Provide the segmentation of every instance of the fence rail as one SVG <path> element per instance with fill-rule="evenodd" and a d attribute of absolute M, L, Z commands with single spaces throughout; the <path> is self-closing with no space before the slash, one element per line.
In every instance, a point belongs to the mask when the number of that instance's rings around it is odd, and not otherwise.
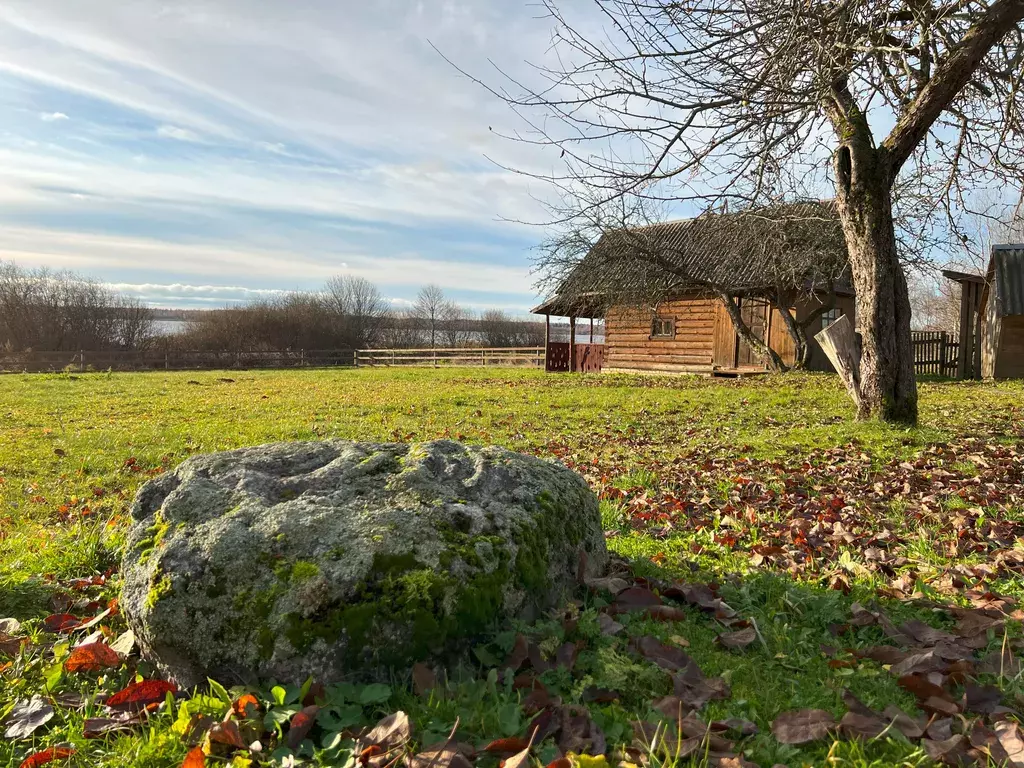
<path fill-rule="evenodd" d="M 455 348 L 433 349 L 393 349 L 359 350 L 356 354 L 356 365 L 363 367 L 390 366 L 423 366 L 430 367 L 453 366 L 511 366 L 544 368 L 544 347 L 518 347 L 516 348 Z"/>
<path fill-rule="evenodd" d="M 116 370 L 125 371 L 300 368 L 304 367 L 405 366 L 518 366 L 543 368 L 544 362 L 544 347 L 521 348 L 479 348 L 342 350 L 287 350 L 212 352 L 202 351 L 83 351 L 0 353 L 0 373 Z"/>
<path fill-rule="evenodd" d="M 929 374 L 953 377 L 957 372 L 957 360 L 959 348 L 959 339 L 955 335 L 945 332 L 916 331 L 911 333 L 915 372 L 919 374 Z"/>

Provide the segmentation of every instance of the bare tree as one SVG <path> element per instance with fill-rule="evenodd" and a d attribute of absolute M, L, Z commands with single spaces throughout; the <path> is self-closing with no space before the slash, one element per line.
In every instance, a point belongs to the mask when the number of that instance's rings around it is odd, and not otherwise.
<path fill-rule="evenodd" d="M 137 300 L 121 295 L 98 282 L 68 271 L 54 272 L 46 269 L 26 270 L 11 262 L 0 262 L 0 348 L 15 352 L 28 351 L 75 351 L 80 350 L 141 349 L 153 335 L 152 311 Z"/>
<path fill-rule="evenodd" d="M 857 296 L 857 325 L 862 337 L 860 416 L 910 423 L 917 420 L 917 395 L 910 341 L 911 308 L 901 258 L 920 254 L 944 215 L 946 229 L 958 236 L 956 216 L 965 188 L 1024 176 L 1024 76 L 1021 22 L 1024 18 L 1023 0 L 810 0 L 780 4 L 778 0 L 593 0 L 605 28 L 572 23 L 552 0 L 542 0 L 553 20 L 558 66 L 539 70 L 549 82 L 535 89 L 513 80 L 492 89 L 530 122 L 531 132 L 517 138 L 558 148 L 566 163 L 566 173 L 546 177 L 585 207 L 630 196 L 714 208 L 732 203 L 767 204 L 832 188 L 850 257 Z M 877 137 L 871 125 L 889 129 L 884 138 Z"/>
<path fill-rule="evenodd" d="M 468 346 L 473 339 L 473 330 L 471 326 L 474 318 L 472 312 L 450 300 L 443 309 L 442 318 L 442 331 L 441 336 L 445 345 L 451 348 Z"/>
<path fill-rule="evenodd" d="M 515 345 L 516 329 L 514 319 L 506 312 L 499 309 L 488 309 L 482 313 L 480 323 L 483 345 L 487 347 L 510 347 Z"/>
<path fill-rule="evenodd" d="M 365 278 L 346 275 L 339 275 L 328 280 L 324 292 L 324 299 L 337 316 L 340 327 L 340 335 L 351 348 L 358 349 L 373 347 L 378 344 L 383 324 L 388 317 L 390 308 L 375 285 Z"/>
<path fill-rule="evenodd" d="M 430 348 L 436 347 L 436 343 L 446 314 L 450 311 L 450 304 L 441 287 L 435 284 L 428 284 L 421 289 L 412 308 L 411 313 L 418 321 L 422 332 Z"/>
<path fill-rule="evenodd" d="M 392 312 L 381 327 L 380 344 L 383 348 L 395 349 L 412 348 L 421 345 L 421 337 L 420 320 L 408 312 Z"/>

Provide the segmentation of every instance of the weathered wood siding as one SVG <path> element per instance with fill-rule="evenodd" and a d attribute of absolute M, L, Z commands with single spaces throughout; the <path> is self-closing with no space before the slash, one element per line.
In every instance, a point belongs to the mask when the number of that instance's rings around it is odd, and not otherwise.
<path fill-rule="evenodd" d="M 660 304 L 656 311 L 624 307 L 612 307 L 606 315 L 604 370 L 709 372 L 715 368 L 732 369 L 737 365 L 738 338 L 727 311 L 717 298 L 696 295 Z M 795 363 L 795 345 L 778 310 L 772 309 L 766 325 L 766 335 L 769 342 L 787 364 Z M 810 369 L 815 370 L 832 370 L 831 365 L 813 337 L 821 328 L 820 322 L 807 329 L 811 347 Z M 652 323 L 656 317 L 674 317 L 675 338 L 651 338 Z M 808 297 L 796 301 L 794 308 L 797 318 L 803 320 L 820 303 Z M 853 319 L 854 301 L 853 297 L 837 297 L 836 306 Z"/>
<path fill-rule="evenodd" d="M 716 303 L 714 299 L 695 296 L 662 303 L 655 312 L 627 307 L 612 307 L 606 315 L 604 370 L 674 371 L 699 370 L 711 371 L 712 353 L 716 319 Z M 651 338 L 652 321 L 656 317 L 674 317 L 675 338 Z"/>
<path fill-rule="evenodd" d="M 993 376 L 998 379 L 1024 378 L 1024 315 L 1009 315 L 999 319 L 999 330 Z"/>

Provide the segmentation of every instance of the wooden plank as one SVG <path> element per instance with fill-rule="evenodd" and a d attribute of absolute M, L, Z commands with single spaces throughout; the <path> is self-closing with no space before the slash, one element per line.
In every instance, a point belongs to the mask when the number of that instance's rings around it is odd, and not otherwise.
<path fill-rule="evenodd" d="M 832 363 L 858 408 L 861 406 L 861 399 L 859 375 L 860 356 L 853 327 L 848 317 L 844 315 L 814 336 Z"/>

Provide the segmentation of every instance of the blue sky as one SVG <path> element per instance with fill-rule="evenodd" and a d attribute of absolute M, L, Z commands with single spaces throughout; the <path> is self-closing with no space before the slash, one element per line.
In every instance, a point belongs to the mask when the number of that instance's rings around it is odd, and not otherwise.
<path fill-rule="evenodd" d="M 519 127 L 510 110 L 457 73 L 430 48 L 431 42 L 470 71 L 488 73 L 490 59 L 515 73 L 548 55 L 551 26 L 531 3 L 505 0 L 296 0 L 218 0 L 134 1 L 7 0 L 0 12 L 0 257 L 30 267 L 67 268 L 101 279 L 159 306 L 213 306 L 281 290 L 318 288 L 331 274 L 352 273 L 372 279 L 395 304 L 410 300 L 424 283 L 435 282 L 466 305 L 524 311 L 535 301 L 530 251 L 545 233 L 507 220 L 542 220 L 541 188 L 491 162 L 544 172 L 555 159 L 496 135 Z"/>

